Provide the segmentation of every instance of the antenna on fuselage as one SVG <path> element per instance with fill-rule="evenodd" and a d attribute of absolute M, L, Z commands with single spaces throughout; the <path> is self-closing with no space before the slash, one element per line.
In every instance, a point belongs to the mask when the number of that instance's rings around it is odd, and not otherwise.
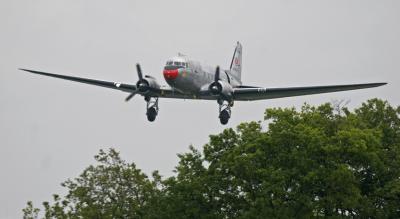
<path fill-rule="evenodd" d="M 181 57 L 185 57 L 188 56 L 182 53 L 178 52 L 178 56 Z"/>

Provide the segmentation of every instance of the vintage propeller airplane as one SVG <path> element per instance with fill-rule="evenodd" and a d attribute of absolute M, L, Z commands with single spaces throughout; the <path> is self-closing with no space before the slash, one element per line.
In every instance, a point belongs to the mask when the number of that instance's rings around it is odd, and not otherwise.
<path fill-rule="evenodd" d="M 154 77 L 147 75 L 143 76 L 141 68 L 139 64 L 136 65 L 138 77 L 137 84 L 129 84 L 76 77 L 49 73 L 25 69 L 19 69 L 31 73 L 53 77 L 77 82 L 110 88 L 130 93 L 125 100 L 128 101 L 137 94 L 142 95 L 147 103 L 146 110 L 146 114 L 149 121 L 154 121 L 159 111 L 158 100 L 160 98 L 195 99 L 212 100 L 216 100 L 219 105 L 219 117 L 221 124 L 227 124 L 231 116 L 231 108 L 234 104 L 234 101 L 247 101 L 297 96 L 360 89 L 382 86 L 387 83 L 375 83 L 321 86 L 298 87 L 278 88 L 267 88 L 255 86 L 249 86 L 243 85 L 241 80 L 242 60 L 242 48 L 241 43 L 237 42 L 229 70 L 223 70 L 218 66 L 214 68 L 203 66 L 198 62 L 194 61 L 183 55 L 179 55 L 168 60 L 163 70 L 164 77 L 169 86 L 160 86 Z"/>

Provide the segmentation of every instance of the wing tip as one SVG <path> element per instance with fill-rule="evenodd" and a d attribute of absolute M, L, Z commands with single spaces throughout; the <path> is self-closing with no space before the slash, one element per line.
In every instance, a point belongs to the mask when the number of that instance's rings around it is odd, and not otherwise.
<path fill-rule="evenodd" d="M 382 86 L 389 84 L 386 82 L 381 82 L 379 83 L 375 83 L 373 84 L 377 87 Z"/>
<path fill-rule="evenodd" d="M 32 74 L 33 70 L 31 70 L 23 68 L 18 68 L 18 70 L 22 71 L 31 72 Z"/>

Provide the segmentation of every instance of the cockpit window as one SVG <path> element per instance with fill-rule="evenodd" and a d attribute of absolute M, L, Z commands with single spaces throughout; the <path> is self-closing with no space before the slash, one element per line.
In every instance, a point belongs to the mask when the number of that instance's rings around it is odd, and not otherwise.
<path fill-rule="evenodd" d="M 188 63 L 184 62 L 174 61 L 167 61 L 166 64 L 166 66 L 171 66 L 184 67 L 188 67 Z"/>

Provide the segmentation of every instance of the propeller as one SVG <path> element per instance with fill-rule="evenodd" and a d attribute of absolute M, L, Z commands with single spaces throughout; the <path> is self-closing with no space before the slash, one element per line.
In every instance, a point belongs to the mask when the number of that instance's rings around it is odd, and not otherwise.
<path fill-rule="evenodd" d="M 136 65 L 137 74 L 139 79 L 137 83 L 136 84 L 137 88 L 139 91 L 140 92 L 145 92 L 149 89 L 149 85 L 147 81 L 143 79 L 143 76 L 140 64 L 138 62 Z M 134 97 L 136 93 L 130 93 L 125 99 L 125 101 L 129 101 L 132 97 Z"/>
<path fill-rule="evenodd" d="M 209 88 L 212 94 L 217 95 L 221 92 L 222 88 L 218 81 L 220 80 L 220 67 L 218 66 L 217 65 L 216 69 L 214 81 L 210 86 Z"/>
<path fill-rule="evenodd" d="M 220 77 L 219 78 L 220 74 L 220 68 L 218 65 L 216 68 L 215 77 L 214 81 L 217 82 L 219 81 Z"/>
<path fill-rule="evenodd" d="M 127 102 L 133 97 L 135 96 L 135 93 L 132 93 L 126 97 L 125 100 Z"/>
<path fill-rule="evenodd" d="M 139 90 L 139 92 L 143 93 L 149 90 L 149 84 L 147 80 L 143 79 L 143 77 L 140 65 L 138 64 L 136 65 L 138 77 L 139 79 L 136 85 L 138 90 Z"/>
<path fill-rule="evenodd" d="M 139 80 L 142 80 L 143 78 L 140 64 L 138 63 L 137 62 L 136 67 Z"/>

